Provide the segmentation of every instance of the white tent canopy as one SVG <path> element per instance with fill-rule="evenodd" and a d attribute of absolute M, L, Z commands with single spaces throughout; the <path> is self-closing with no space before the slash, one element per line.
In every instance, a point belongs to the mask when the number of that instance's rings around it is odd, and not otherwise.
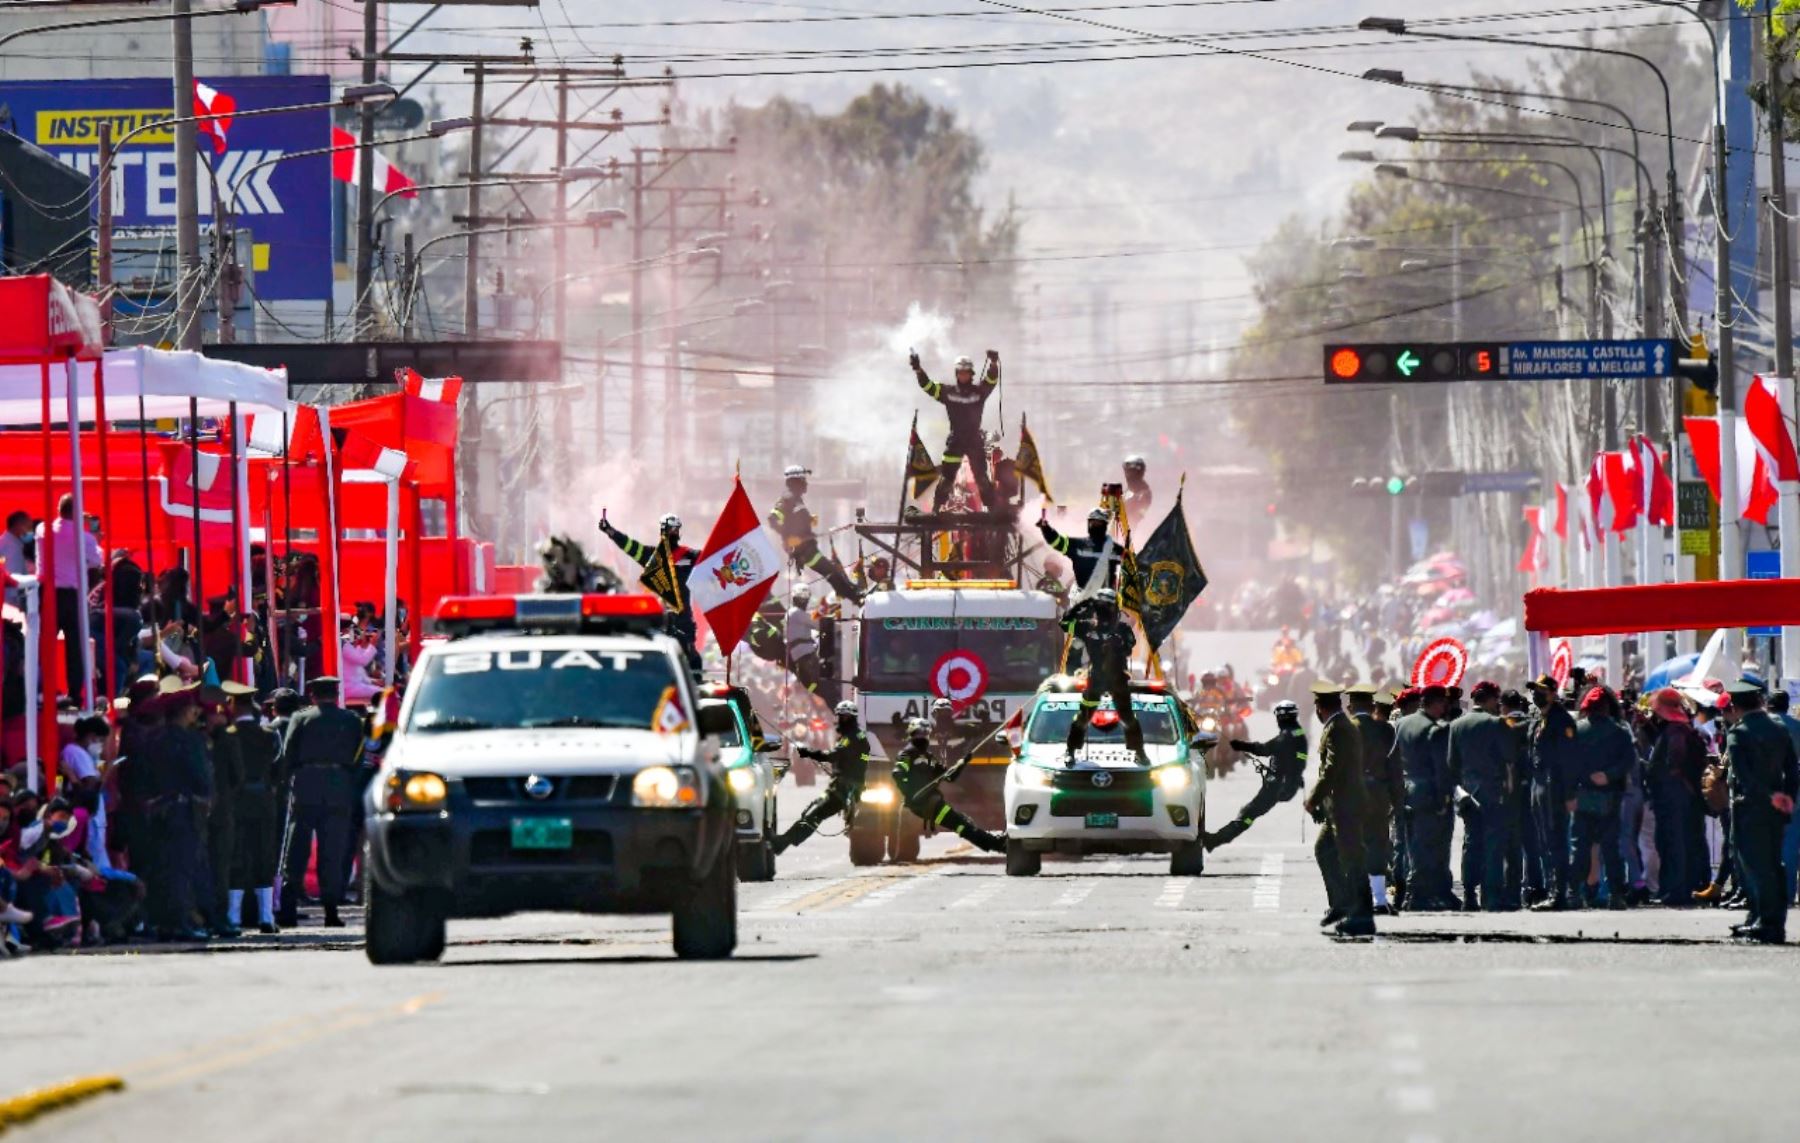
<path fill-rule="evenodd" d="M 202 416 L 223 416 L 234 401 L 244 413 L 258 408 L 280 412 L 287 404 L 286 372 L 204 357 L 201 353 L 137 347 L 107 351 L 103 361 L 108 420 L 137 420 L 139 394 L 145 399 L 143 415 L 153 419 L 187 417 L 191 400 L 197 400 Z M 39 427 L 41 423 L 42 376 L 38 364 L 0 366 L 0 425 Z M 80 420 L 93 421 L 93 362 L 79 362 L 76 367 Z M 66 365 L 54 362 L 50 367 L 53 417 L 60 421 L 66 416 L 65 396 Z"/>

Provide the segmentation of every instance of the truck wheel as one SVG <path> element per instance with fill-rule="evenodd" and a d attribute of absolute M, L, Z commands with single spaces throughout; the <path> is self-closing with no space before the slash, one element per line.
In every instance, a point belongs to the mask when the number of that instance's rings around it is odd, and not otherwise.
<path fill-rule="evenodd" d="M 865 827 L 851 829 L 849 836 L 850 862 L 856 866 L 871 866 L 880 864 L 885 856 L 886 836 Z"/>
<path fill-rule="evenodd" d="M 1027 850 L 1022 842 L 1008 839 L 1006 850 L 1006 875 L 1011 876 L 1035 876 L 1041 871 L 1042 856 L 1039 852 Z"/>
<path fill-rule="evenodd" d="M 1171 856 L 1170 875 L 1194 877 L 1203 875 L 1206 853 L 1204 841 L 1198 840 L 1182 844 Z"/>
<path fill-rule="evenodd" d="M 676 905 L 672 918 L 673 943 L 677 957 L 684 959 L 722 959 L 730 956 L 737 943 L 736 871 L 731 854 L 722 852 L 704 878 L 689 890 Z"/>
<path fill-rule="evenodd" d="M 744 882 L 765 882 L 774 880 L 775 868 L 775 856 L 772 848 L 766 840 L 753 843 L 738 843 L 736 855 L 738 879 Z"/>
<path fill-rule="evenodd" d="M 903 811 L 895 827 L 895 834 L 892 840 L 891 851 L 894 862 L 916 862 L 920 855 L 922 839 L 922 823 L 909 812 Z"/>
<path fill-rule="evenodd" d="M 434 894 L 422 892 L 387 893 L 365 871 L 365 952 L 368 960 L 375 965 L 407 964 L 440 959 L 446 946 L 446 910 Z"/>

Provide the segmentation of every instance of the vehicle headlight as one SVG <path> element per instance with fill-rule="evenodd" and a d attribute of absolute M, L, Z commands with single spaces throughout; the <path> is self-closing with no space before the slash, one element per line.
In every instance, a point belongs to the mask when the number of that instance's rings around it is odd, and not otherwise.
<path fill-rule="evenodd" d="M 745 767 L 728 771 L 728 782 L 731 789 L 736 792 L 747 792 L 755 786 L 755 777 L 750 768 Z"/>
<path fill-rule="evenodd" d="M 1163 792 L 1173 794 L 1186 790 L 1192 781 L 1188 768 L 1184 765 L 1172 765 L 1151 770 L 1152 779 Z"/>
<path fill-rule="evenodd" d="M 1216 731 L 1218 727 L 1218 721 L 1216 717 L 1209 715 L 1202 718 L 1200 724 L 1202 730 L 1209 731 Z"/>
<path fill-rule="evenodd" d="M 1049 772 L 1038 767 L 1027 765 L 1017 765 L 1013 768 L 1016 781 L 1020 786 L 1030 788 L 1050 788 L 1052 784 L 1052 778 Z"/>
<path fill-rule="evenodd" d="M 419 771 L 393 770 L 386 777 L 384 804 L 390 812 L 441 810 L 446 801 L 448 789 L 445 779 L 436 773 Z"/>
<path fill-rule="evenodd" d="M 892 805 L 896 799 L 896 792 L 893 787 L 882 785 L 865 787 L 860 794 L 861 803 L 884 806 Z"/>
<path fill-rule="evenodd" d="M 695 808 L 704 802 L 697 772 L 691 767 L 652 766 L 641 771 L 634 777 L 632 785 L 633 806 L 657 808 Z"/>
<path fill-rule="evenodd" d="M 1271 673 L 1266 677 L 1266 685 L 1273 687 L 1278 685 L 1280 680 L 1278 675 Z"/>

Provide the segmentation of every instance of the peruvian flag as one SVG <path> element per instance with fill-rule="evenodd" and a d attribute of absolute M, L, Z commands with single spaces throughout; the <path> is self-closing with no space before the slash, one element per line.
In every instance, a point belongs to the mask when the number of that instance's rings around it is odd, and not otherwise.
<path fill-rule="evenodd" d="M 1673 526 L 1675 518 L 1675 487 L 1664 465 L 1662 451 L 1648 435 L 1640 434 L 1632 439 L 1630 449 L 1636 470 L 1640 478 L 1638 497 L 1645 517 L 1651 525 L 1660 527 Z"/>
<path fill-rule="evenodd" d="M 454 405 L 458 402 L 464 383 L 463 378 L 455 376 L 435 379 L 425 378 L 414 369 L 407 367 L 397 371 L 397 382 L 406 395 L 426 400 Z"/>
<path fill-rule="evenodd" d="M 1569 534 L 1568 529 L 1569 522 L 1568 515 L 1568 485 L 1558 482 L 1555 487 L 1554 523 L 1553 528 L 1555 534 L 1560 541 L 1566 542 Z"/>
<path fill-rule="evenodd" d="M 402 450 L 385 447 L 366 435 L 349 429 L 333 428 L 332 435 L 337 444 L 338 467 L 341 472 L 364 470 L 374 471 L 386 479 L 399 479 L 405 475 L 409 462 L 407 454 Z"/>
<path fill-rule="evenodd" d="M 334 127 L 332 131 L 332 167 L 334 179 L 354 185 L 360 185 L 359 172 L 359 140 L 357 136 L 343 129 Z M 396 193 L 405 198 L 417 198 L 416 183 L 380 155 L 371 152 L 375 191 L 382 194 Z"/>
<path fill-rule="evenodd" d="M 194 83 L 192 116 L 203 117 L 195 124 L 197 132 L 211 138 L 215 154 L 223 154 L 227 148 L 227 136 L 236 108 L 235 100 L 229 95 L 219 91 L 196 79 Z"/>
<path fill-rule="evenodd" d="M 1525 549 L 1517 565 L 1517 570 L 1535 575 L 1548 564 L 1544 541 L 1545 537 L 1542 521 L 1542 506 L 1533 505 L 1524 507 L 1523 512 L 1528 531 Z"/>
<path fill-rule="evenodd" d="M 291 462 L 304 462 L 318 455 L 324 444 L 316 407 L 288 402 L 285 416 L 269 413 L 251 414 L 247 446 L 249 451 L 269 456 L 285 456 Z"/>
<path fill-rule="evenodd" d="M 1585 481 L 1585 490 L 1587 494 L 1587 517 L 1583 524 L 1583 545 L 1591 547 L 1594 541 L 1603 538 L 1606 523 L 1611 518 L 1602 512 L 1606 504 L 1606 453 L 1600 453 L 1595 456 Z"/>
<path fill-rule="evenodd" d="M 231 486 L 229 472 L 229 458 L 223 454 L 202 451 L 197 454 L 185 443 L 164 446 L 164 477 L 161 483 L 162 510 L 170 517 L 191 520 L 195 518 L 196 501 L 203 534 L 209 537 L 214 528 L 232 523 Z"/>
<path fill-rule="evenodd" d="M 1607 497 L 1612 507 L 1612 531 L 1620 535 L 1636 526 L 1642 506 L 1639 499 L 1642 491 L 1635 460 L 1631 452 L 1623 450 L 1604 452 L 1604 483 Z"/>
<path fill-rule="evenodd" d="M 1772 477 L 1777 481 L 1800 481 L 1800 457 L 1796 456 L 1794 442 L 1783 417 L 1775 379 L 1756 376 L 1744 398 L 1742 421 L 1747 426 L 1759 454 L 1768 464 Z"/>
<path fill-rule="evenodd" d="M 693 610 L 704 615 L 723 654 L 729 656 L 741 640 L 779 573 L 782 565 L 781 556 L 762 528 L 761 515 L 754 510 L 739 478 L 687 581 Z"/>
<path fill-rule="evenodd" d="M 1747 419 L 1737 418 L 1735 440 L 1740 517 L 1765 526 L 1779 498 L 1774 478 L 1776 467 L 1759 448 Z M 1696 465 L 1716 500 L 1722 502 L 1721 489 L 1720 433 L 1717 417 L 1684 417 L 1684 423 Z"/>

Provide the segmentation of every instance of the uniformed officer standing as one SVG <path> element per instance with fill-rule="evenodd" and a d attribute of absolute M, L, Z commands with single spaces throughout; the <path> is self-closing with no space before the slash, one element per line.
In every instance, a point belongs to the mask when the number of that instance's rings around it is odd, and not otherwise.
<path fill-rule="evenodd" d="M 240 925 L 245 892 L 254 892 L 259 932 L 266 934 L 277 933 L 273 893 L 281 845 L 277 791 L 282 787 L 281 742 L 275 732 L 261 725 L 252 699 L 247 695 L 235 695 L 233 731 L 242 768 L 242 782 L 236 796 L 234 845 L 229 874 L 229 921 Z"/>
<path fill-rule="evenodd" d="M 1788 901 L 1780 854 L 1782 835 L 1795 809 L 1795 798 L 1800 795 L 1800 759 L 1785 729 L 1771 718 L 1765 709 L 1761 686 L 1745 681 L 1728 686 L 1727 692 L 1738 718 L 1726 736 L 1725 754 L 1731 803 L 1733 859 L 1747 898 L 1748 915 L 1744 923 L 1733 928 L 1733 937 L 1743 942 L 1784 944 Z"/>
<path fill-rule="evenodd" d="M 893 762 L 893 779 L 906 807 L 923 821 L 933 826 L 956 834 L 986 852 L 1000 853 L 1005 851 L 1005 837 L 983 830 L 945 800 L 941 792 L 941 782 L 957 780 L 961 770 L 952 773 L 933 755 L 931 744 L 931 724 L 925 719 L 915 718 L 908 722 L 908 742 Z"/>
<path fill-rule="evenodd" d="M 1578 897 L 1584 893 L 1594 847 L 1598 845 L 1609 889 L 1609 907 L 1618 911 L 1629 908 L 1629 890 L 1620 843 L 1621 820 L 1620 801 L 1629 772 L 1638 764 L 1633 735 L 1617 720 L 1618 704 L 1610 689 L 1595 686 L 1582 699 L 1573 755 L 1576 772 L 1565 804 L 1571 815 L 1568 881 L 1572 893 Z"/>
<path fill-rule="evenodd" d="M 209 935 L 194 925 L 197 891 L 201 887 L 204 861 L 204 820 L 211 793 L 206 739 L 199 729 L 199 684 L 181 686 L 169 675 L 170 686 L 154 701 L 167 721 L 149 740 L 150 763 L 143 787 L 147 831 L 156 838 L 154 873 L 148 884 L 147 914 L 159 940 L 204 943 Z"/>
<path fill-rule="evenodd" d="M 805 758 L 827 764 L 832 774 L 825 792 L 805 809 L 797 820 L 773 842 L 774 852 L 778 854 L 812 836 L 824 821 L 839 813 L 853 815 L 866 779 L 867 768 L 873 757 L 870 742 L 860 724 L 856 702 L 846 700 L 836 704 L 837 736 L 834 747 L 829 751 L 817 751 L 802 746 L 797 752 Z"/>
<path fill-rule="evenodd" d="M 1528 900 L 1535 902 L 1545 898 L 1541 878 L 1541 865 L 1527 846 L 1530 791 L 1530 703 L 1520 691 L 1508 690 L 1501 695 L 1501 718 L 1513 736 L 1512 768 L 1507 777 L 1503 863 L 1503 906 L 1509 911 L 1519 910 Z"/>
<path fill-rule="evenodd" d="M 1462 869 L 1464 911 L 1501 911 L 1504 906 L 1504 869 L 1507 780 L 1514 767 L 1513 754 L 1515 749 L 1513 732 L 1499 716 L 1500 686 L 1484 679 L 1469 692 L 1473 708 L 1450 724 L 1447 739 L 1447 766 L 1455 794 L 1455 808 L 1464 825 Z"/>
<path fill-rule="evenodd" d="M 999 353 L 988 349 L 983 377 L 977 382 L 973 360 L 966 356 L 958 357 L 954 364 L 955 384 L 948 386 L 932 381 L 923 368 L 918 353 L 909 354 L 909 363 L 920 389 L 929 397 L 943 406 L 950 422 L 949 432 L 939 466 L 940 478 L 934 494 L 933 512 L 942 511 L 954 487 L 964 458 L 968 459 L 982 507 L 990 512 L 1000 506 L 989 474 L 987 450 L 982 426 L 985 404 L 998 387 L 1001 378 Z"/>
<path fill-rule="evenodd" d="M 207 696 L 205 719 L 208 734 L 212 793 L 206 823 L 207 899 L 201 905 L 213 936 L 230 939 L 241 935 L 230 908 L 230 878 L 236 832 L 236 800 L 243 784 L 243 766 L 237 738 L 231 719 L 230 702 L 235 696 L 255 693 L 253 688 L 228 680 L 212 695 Z"/>
<path fill-rule="evenodd" d="M 1090 724 L 1103 696 L 1111 697 L 1124 730 L 1126 746 L 1142 757 L 1144 750 L 1143 732 L 1131 700 L 1129 681 L 1129 660 L 1136 641 L 1135 631 L 1119 614 L 1117 595 L 1112 589 L 1102 589 L 1089 600 L 1070 609 L 1063 623 L 1082 645 L 1088 666 L 1087 678 L 1080 700 L 1080 707 L 1070 726 L 1066 747 L 1070 756 L 1081 750 Z"/>
<path fill-rule="evenodd" d="M 822 552 L 816 533 L 816 519 L 803 500 L 808 490 L 809 471 L 800 465 L 788 465 L 784 472 L 786 492 L 775 504 L 768 517 L 768 522 L 782 540 L 784 549 L 795 568 L 824 577 L 841 599 L 860 605 L 864 595 L 838 562 Z"/>
<path fill-rule="evenodd" d="M 1342 710 L 1341 689 L 1334 683 L 1321 681 L 1312 686 L 1315 715 L 1322 724 L 1319 773 L 1303 804 L 1308 813 L 1322 826 L 1314 849 L 1331 907 L 1324 920 L 1338 937 L 1374 936 L 1373 905 L 1360 835 L 1363 789 L 1360 734 Z"/>
<path fill-rule="evenodd" d="M 1047 514 L 1041 515 L 1038 526 L 1043 539 L 1051 549 L 1069 557 L 1073 568 L 1075 594 L 1089 597 L 1103 587 L 1117 589 L 1119 568 L 1122 560 L 1122 546 L 1111 537 L 1109 530 L 1111 518 L 1106 510 L 1097 508 L 1088 515 L 1086 536 L 1072 539 L 1061 534 L 1048 522 Z"/>
<path fill-rule="evenodd" d="M 1447 765 L 1447 727 L 1442 718 L 1448 701 L 1444 687 L 1430 686 L 1421 689 L 1418 710 L 1397 720 L 1395 751 L 1400 760 L 1404 789 L 1401 812 L 1407 847 L 1405 907 L 1415 911 L 1433 911 L 1457 908 L 1460 904 L 1453 895 L 1450 856 L 1454 822 L 1451 815 L 1452 785 Z"/>
<path fill-rule="evenodd" d="M 343 860 L 352 824 L 352 801 L 358 786 L 357 768 L 366 742 L 361 719 L 338 705 L 339 679 L 323 675 L 308 682 L 307 692 L 314 705 L 292 716 L 282 748 L 292 787 L 281 890 L 281 908 L 276 922 L 283 928 L 296 928 L 298 897 L 316 839 L 318 854 L 317 867 L 326 928 L 344 926 L 338 911 L 344 896 L 346 866 Z"/>
<path fill-rule="evenodd" d="M 667 545 L 681 604 L 680 609 L 665 609 L 665 629 L 681 646 L 692 670 L 699 670 L 703 663 L 697 647 L 697 625 L 693 615 L 688 586 L 690 576 L 699 554 L 697 550 L 681 545 L 682 520 L 673 514 L 664 514 L 659 523 L 660 544 L 644 545 L 613 526 L 603 513 L 598 528 L 641 568 L 649 569 L 663 544 Z"/>
<path fill-rule="evenodd" d="M 1348 687 L 1344 693 L 1350 719 L 1360 737 L 1363 784 L 1361 834 L 1367 875 L 1376 915 L 1391 915 L 1393 910 L 1388 899 L 1387 884 L 1392 864 L 1392 833 L 1394 812 L 1404 801 L 1405 790 L 1403 773 L 1394 746 L 1396 738 L 1394 727 L 1376 716 L 1376 688 L 1367 684 Z"/>
<path fill-rule="evenodd" d="M 1567 803 L 1572 796 L 1567 782 L 1574 769 L 1575 738 L 1578 730 L 1574 718 L 1560 700 L 1556 681 L 1546 673 L 1527 685 L 1537 714 L 1531 729 L 1531 824 L 1542 869 L 1541 879 L 1548 898 L 1534 909 L 1563 910 L 1571 904 L 1568 874 L 1569 814 Z"/>
<path fill-rule="evenodd" d="M 1258 819 L 1278 804 L 1291 800 L 1302 789 L 1308 756 L 1308 746 L 1298 707 L 1294 702 L 1285 700 L 1274 705 L 1273 712 L 1278 727 L 1275 736 L 1263 742 L 1232 740 L 1230 746 L 1239 752 L 1270 759 L 1269 765 L 1257 767 L 1263 781 L 1258 791 L 1219 831 L 1206 833 L 1205 846 L 1209 851 L 1229 843 L 1239 837 Z"/>

